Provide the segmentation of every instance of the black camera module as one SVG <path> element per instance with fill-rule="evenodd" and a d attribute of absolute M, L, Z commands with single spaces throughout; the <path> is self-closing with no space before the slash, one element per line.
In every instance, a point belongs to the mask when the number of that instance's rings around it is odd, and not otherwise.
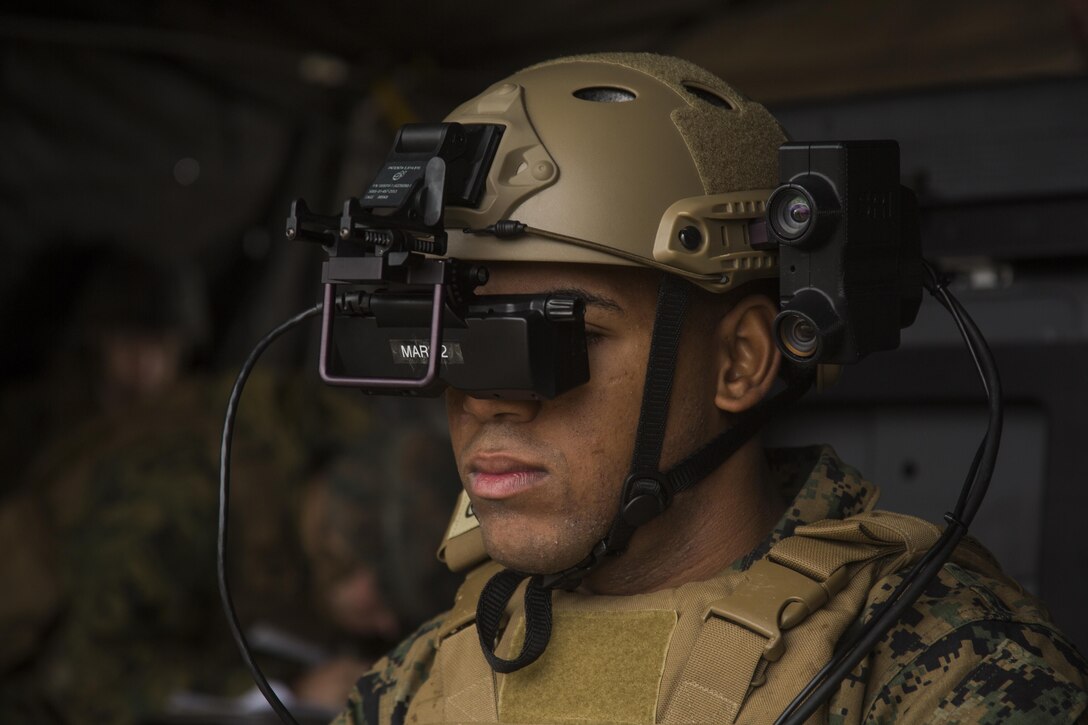
<path fill-rule="evenodd" d="M 898 348 L 901 329 L 913 323 L 922 297 L 922 271 L 916 204 L 913 192 L 899 184 L 899 145 L 893 141 L 841 141 L 785 144 L 779 148 L 780 185 L 768 199 L 766 222 L 779 253 L 781 310 L 774 327 L 778 347 L 789 360 L 802 365 L 855 363 L 871 352 Z"/>

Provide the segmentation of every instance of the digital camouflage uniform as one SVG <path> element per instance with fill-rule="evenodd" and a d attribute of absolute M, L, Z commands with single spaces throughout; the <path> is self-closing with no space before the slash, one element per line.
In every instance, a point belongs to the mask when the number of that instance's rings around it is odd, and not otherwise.
<path fill-rule="evenodd" d="M 950 562 L 901 620 L 843 683 L 823 712 L 830 723 L 950 722 L 975 723 L 1063 723 L 1088 721 L 1088 663 L 1051 622 L 1040 602 L 1006 578 L 989 577 Z M 769 451 L 772 470 L 791 505 L 766 540 L 731 566 L 734 571 L 747 571 L 785 537 L 790 537 L 801 524 L 853 516 L 871 507 L 878 493 L 875 487 L 837 459 L 828 447 Z M 388 712 L 393 722 L 412 721 L 408 705 L 427 680 L 443 620 L 441 616 L 422 626 L 358 682 L 335 725 L 377 725 L 379 711 Z M 878 581 L 869 591 L 865 608 L 866 617 L 895 588 L 901 578 L 894 574 Z M 771 722 L 777 714 L 754 716 L 742 709 L 736 722 Z M 774 680 L 773 662 L 765 669 L 768 682 Z M 799 690 L 808 678 L 789 687 Z"/>
<path fill-rule="evenodd" d="M 181 691 L 236 695 L 253 685 L 225 625 L 215 582 L 218 458 L 224 411 L 233 377 L 184 383 L 160 399 L 122 415 L 94 420 L 44 452 L 26 485 L 0 505 L 0 543 L 19 554 L 0 560 L 0 585 L 9 595 L 0 610 L 0 723 L 138 723 L 161 711 L 169 695 Z M 350 638 L 330 624 L 318 598 L 323 577 L 307 559 L 300 541 L 300 506 L 314 484 L 327 486 L 312 547 L 322 553 L 352 551 L 340 561 L 323 560 L 317 569 L 334 572 L 387 556 L 379 521 L 385 490 L 404 490 L 420 499 L 438 495 L 431 483 L 455 475 L 444 462 L 449 442 L 419 432 L 400 440 L 396 420 L 377 425 L 362 398 L 309 381 L 257 374 L 248 383 L 239 408 L 233 455 L 230 561 L 235 602 L 244 627 L 259 620 L 328 648 L 343 647 Z M 269 676 L 288 678 L 299 672 L 297 666 L 261 657 Z M 344 465 L 354 470 L 353 485 L 338 475 L 319 477 L 330 467 L 342 474 Z M 440 506 L 448 507 L 456 492 L 456 483 L 448 484 Z M 401 553 L 408 566 L 420 567 L 419 556 Z M 395 593 L 387 578 L 386 588 L 395 605 Z M 441 574 L 432 570 L 420 580 Z"/>

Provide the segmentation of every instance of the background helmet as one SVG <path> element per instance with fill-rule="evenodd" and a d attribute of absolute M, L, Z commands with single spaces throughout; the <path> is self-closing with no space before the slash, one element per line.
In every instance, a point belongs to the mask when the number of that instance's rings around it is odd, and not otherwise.
<path fill-rule="evenodd" d="M 777 276 L 776 255 L 751 248 L 752 221 L 761 224 L 768 196 L 778 182 L 778 149 L 787 136 L 765 107 L 750 101 L 708 71 L 681 59 L 643 53 L 609 53 L 562 58 L 532 66 L 494 85 L 453 111 L 446 120 L 464 123 L 497 123 L 506 126 L 479 209 L 446 207 L 450 257 L 472 260 L 550 261 L 651 266 L 678 274 L 714 291 L 724 291 L 755 278 Z M 527 224 L 529 234 L 508 240 L 461 231 L 466 228 L 478 230 L 506 218 Z"/>

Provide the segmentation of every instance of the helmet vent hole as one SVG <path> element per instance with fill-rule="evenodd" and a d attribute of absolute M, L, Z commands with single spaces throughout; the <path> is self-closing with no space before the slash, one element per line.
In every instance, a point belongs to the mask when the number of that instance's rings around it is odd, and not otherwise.
<path fill-rule="evenodd" d="M 682 84 L 683 88 L 696 97 L 714 106 L 728 110 L 735 110 L 734 105 L 728 100 L 713 92 L 701 86 L 686 82 Z"/>
<path fill-rule="evenodd" d="M 636 96 L 633 92 L 622 88 L 606 86 L 595 86 L 579 89 L 573 92 L 574 96 L 582 100 L 594 102 L 609 103 L 621 103 L 635 100 Z"/>

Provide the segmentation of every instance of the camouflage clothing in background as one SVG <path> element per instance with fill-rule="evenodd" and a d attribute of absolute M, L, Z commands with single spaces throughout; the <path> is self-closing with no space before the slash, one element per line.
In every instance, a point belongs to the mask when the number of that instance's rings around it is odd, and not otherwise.
<path fill-rule="evenodd" d="M 1041 604 L 1008 579 L 986 577 L 950 562 L 897 624 L 840 687 L 828 704 L 829 722 L 838 725 L 850 723 L 935 722 L 962 723 L 1067 723 L 1088 721 L 1088 663 L 1051 622 Z M 770 535 L 753 551 L 732 564 L 732 570 L 743 571 L 767 555 L 772 546 L 804 524 L 827 519 L 841 519 L 866 511 L 877 495 L 876 488 L 839 460 L 828 447 L 769 451 L 772 470 L 791 504 Z M 378 725 L 380 712 L 389 712 L 393 723 L 404 722 L 411 701 L 433 664 L 442 616 L 422 626 L 361 679 L 351 694 L 347 708 L 333 725 Z M 876 583 L 865 606 L 867 617 L 902 579 L 895 574 Z M 760 722 L 742 708 L 737 722 Z M 774 678 L 773 664 L 767 668 L 767 678 Z"/>
<path fill-rule="evenodd" d="M 39 456 L 31 477 L 0 511 L 0 542 L 20 555 L 0 559 L 0 588 L 20 594 L 0 606 L 0 634 L 21 633 L 0 641 L 0 723 L 137 723 L 162 710 L 168 696 L 182 690 L 234 695 L 253 686 L 225 626 L 215 579 L 218 461 L 224 411 L 233 376 L 216 380 L 186 382 L 153 404 L 85 424 Z M 449 444 L 415 421 L 376 421 L 363 397 L 310 382 L 258 374 L 250 380 L 240 405 L 233 449 L 230 558 L 235 603 L 244 626 L 259 620 L 332 649 L 352 640 L 330 623 L 320 600 L 321 587 L 355 564 L 372 565 L 399 541 L 383 532 L 385 498 L 440 496 L 442 515 L 420 527 L 438 533 L 456 491 L 456 478 L 442 454 Z M 431 553 L 427 559 L 399 552 L 403 565 L 413 569 L 409 591 L 426 600 L 425 583 L 442 575 Z M 269 676 L 291 677 L 299 668 L 261 657 Z M 430 457 L 415 454 L 411 469 L 394 457 L 421 445 L 440 452 Z M 300 508 L 306 501 L 316 522 L 303 547 Z M 343 460 L 356 462 L 351 480 L 328 480 Z M 405 624 L 419 623 L 426 601 L 410 601 Z M 310 567 L 305 548 L 318 555 L 336 551 L 339 557 Z M 386 583 L 392 605 L 406 586 Z M 390 571 L 387 582 L 405 578 L 404 571 Z M 350 540 L 352 547 L 331 546 L 329 540 Z"/>

